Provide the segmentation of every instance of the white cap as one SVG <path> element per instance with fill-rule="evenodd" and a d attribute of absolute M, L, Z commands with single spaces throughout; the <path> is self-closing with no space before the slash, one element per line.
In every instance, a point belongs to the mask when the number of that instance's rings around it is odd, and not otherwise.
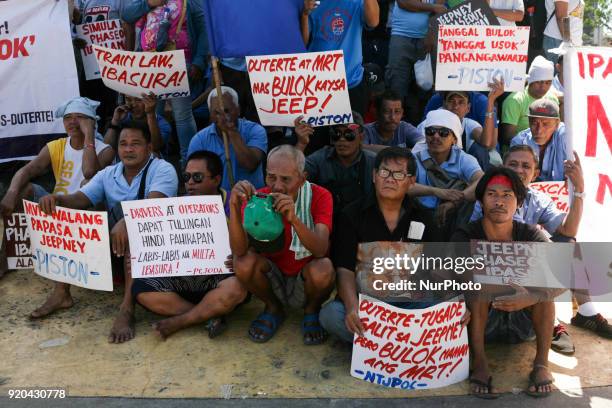
<path fill-rule="evenodd" d="M 554 66 L 552 62 L 546 59 L 542 56 L 537 56 L 533 61 L 529 69 L 527 77 L 528 77 L 528 84 L 538 81 L 544 81 L 553 80 L 554 76 Z"/>
<path fill-rule="evenodd" d="M 444 127 L 452 130 L 457 139 L 457 143 L 461 144 L 461 139 L 463 131 L 462 123 L 458 116 L 452 112 L 445 109 L 439 109 L 428 112 L 424 124 L 425 128 L 433 126 L 438 127 Z"/>

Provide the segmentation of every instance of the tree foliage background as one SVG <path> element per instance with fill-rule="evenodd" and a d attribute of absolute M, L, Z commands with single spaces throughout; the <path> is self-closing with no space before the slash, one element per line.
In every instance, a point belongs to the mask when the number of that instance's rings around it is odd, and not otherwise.
<path fill-rule="evenodd" d="M 583 39 L 586 44 L 592 44 L 593 42 L 594 28 L 600 28 L 605 32 L 610 33 L 612 30 L 612 0 L 585 0 L 584 27 L 584 34 Z"/>

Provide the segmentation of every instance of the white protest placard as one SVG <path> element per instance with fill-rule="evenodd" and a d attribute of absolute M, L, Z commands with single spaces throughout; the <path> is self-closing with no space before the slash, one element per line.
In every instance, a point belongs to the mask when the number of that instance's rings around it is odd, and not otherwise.
<path fill-rule="evenodd" d="M 100 72 L 96 58 L 94 54 L 92 45 L 98 45 L 107 48 L 121 50 L 125 50 L 125 34 L 123 30 L 119 18 L 113 20 L 97 21 L 76 26 L 77 36 L 86 41 L 87 45 L 81 52 L 82 59 L 86 80 L 100 79 Z"/>
<path fill-rule="evenodd" d="M 29 160 L 36 156 L 45 144 L 65 133 L 62 118 L 56 119 L 54 115 L 56 109 L 64 102 L 79 95 L 78 79 L 70 31 L 67 0 L 52 1 L 44 0 L 8 0 L 0 2 L 0 162 L 15 160 Z"/>
<path fill-rule="evenodd" d="M 261 123 L 265 126 L 294 126 L 293 122 L 296 117 L 303 115 L 305 122 L 315 126 L 322 126 L 352 122 L 352 116 L 345 71 L 343 50 L 323 52 L 246 57 L 251 89 Z"/>
<path fill-rule="evenodd" d="M 485 91 L 489 89 L 488 85 L 493 79 L 504 80 L 506 92 L 521 91 L 525 86 L 529 37 L 529 27 L 487 26 L 476 25 L 464 26 L 456 26 L 440 25 L 438 33 L 438 47 L 435 86 L 438 91 L 448 90 Z"/>
<path fill-rule="evenodd" d="M 230 272 L 223 263 L 231 253 L 227 223 L 221 196 L 190 196 L 182 197 L 128 201 L 122 203 L 130 244 L 132 278 L 140 278 L 222 274 Z"/>
<path fill-rule="evenodd" d="M 612 242 L 610 217 L 612 213 L 612 66 L 612 47 L 570 47 L 564 58 L 564 77 L 565 84 L 564 107 L 564 119 L 573 149 L 577 152 L 580 159 L 584 177 L 585 192 L 583 213 L 577 236 L 577 241 L 588 242 Z"/>
<path fill-rule="evenodd" d="M 469 351 L 467 327 L 462 327 L 460 321 L 467 309 L 464 301 L 458 298 L 424 309 L 401 309 L 360 293 L 359 302 L 359 316 L 365 329 L 364 336 L 354 335 L 351 369 L 351 375 L 369 382 L 388 387 L 410 390 L 439 388 L 465 380 L 468 376 L 469 364 Z"/>
<path fill-rule="evenodd" d="M 33 267 L 31 255 L 30 243 L 27 219 L 24 213 L 13 213 L 9 216 L 3 218 L 4 229 L 4 240 L 8 265 L 8 269 L 29 269 Z"/>
<path fill-rule="evenodd" d="M 560 211 L 565 213 L 569 213 L 570 203 L 568 190 L 566 181 L 552 181 L 550 182 L 534 182 L 529 184 L 530 188 L 540 192 L 544 193 L 550 197 L 555 204 L 556 208 Z"/>
<path fill-rule="evenodd" d="M 112 291 L 113 287 L 107 215 L 107 212 L 79 210 L 57 207 L 55 212 L 51 215 L 44 214 L 37 203 L 23 200 L 29 230 L 34 270 L 36 274 L 55 281 L 62 282 L 90 289 Z"/>
<path fill-rule="evenodd" d="M 132 52 L 112 49 L 93 45 L 94 52 L 100 71 L 101 78 L 106 86 L 116 91 L 130 96 L 139 97 L 152 92 L 160 99 L 166 99 L 189 96 L 190 94 L 184 51 L 180 50 L 160 52 Z"/>

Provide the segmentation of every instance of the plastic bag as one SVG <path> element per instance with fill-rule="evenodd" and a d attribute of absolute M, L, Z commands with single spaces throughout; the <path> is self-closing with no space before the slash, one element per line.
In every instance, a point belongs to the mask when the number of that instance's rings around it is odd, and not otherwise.
<path fill-rule="evenodd" d="M 417 61 L 414 65 L 415 78 L 417 83 L 419 87 L 425 91 L 430 90 L 433 86 L 434 80 L 433 76 L 433 72 L 431 62 L 431 56 L 429 52 L 424 59 Z"/>

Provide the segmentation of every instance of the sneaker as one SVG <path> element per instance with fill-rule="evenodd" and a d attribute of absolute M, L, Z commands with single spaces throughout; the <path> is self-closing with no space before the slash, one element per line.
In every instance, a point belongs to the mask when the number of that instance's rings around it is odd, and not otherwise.
<path fill-rule="evenodd" d="M 612 339 L 612 327 L 604 317 L 599 313 L 595 315 L 591 316 L 584 316 L 578 313 L 571 319 L 571 324 L 594 332 L 600 336 L 608 339 Z"/>
<path fill-rule="evenodd" d="M 551 344 L 551 349 L 559 353 L 567 355 L 573 355 L 575 351 L 575 347 L 568 332 L 563 324 L 559 324 L 553 328 L 553 338 Z"/>

